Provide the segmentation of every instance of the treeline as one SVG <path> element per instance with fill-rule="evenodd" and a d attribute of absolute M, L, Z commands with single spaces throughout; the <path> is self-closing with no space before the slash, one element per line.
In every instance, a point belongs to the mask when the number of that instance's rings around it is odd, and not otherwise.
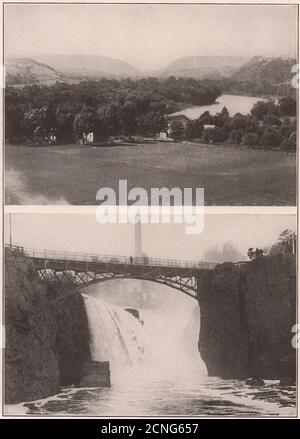
<path fill-rule="evenodd" d="M 268 80 L 262 77 L 259 81 L 247 80 L 242 80 L 231 78 L 226 78 L 215 81 L 217 86 L 221 88 L 225 92 L 223 93 L 251 96 L 288 96 L 296 98 L 296 88 L 292 86 L 290 82 L 275 84 L 270 83 Z"/>
<path fill-rule="evenodd" d="M 292 79 L 296 74 L 293 67 L 297 64 L 295 59 L 289 59 L 275 58 L 267 59 L 259 57 L 253 57 L 249 62 L 242 66 L 239 70 L 235 72 L 231 78 L 221 79 L 217 83 L 224 92 L 256 96 L 290 96 L 296 98 L 296 88 L 292 86 Z"/>
<path fill-rule="evenodd" d="M 278 103 L 267 101 L 258 101 L 253 107 L 249 115 L 236 114 L 231 118 L 225 106 L 221 112 L 213 116 L 207 111 L 195 120 L 170 120 L 170 134 L 172 138 L 179 140 L 197 140 L 207 143 L 218 143 L 241 144 L 253 147 L 259 147 L 269 149 L 278 148 L 285 151 L 296 151 L 296 99 L 289 97 L 281 98 Z"/>
<path fill-rule="evenodd" d="M 164 116 L 177 110 L 185 105 L 204 105 L 213 103 L 221 94 L 221 90 L 210 80 L 197 80 L 190 78 L 180 78 L 170 77 L 163 80 L 155 78 L 114 80 L 103 79 L 98 81 L 84 81 L 78 84 L 57 83 L 51 87 L 34 85 L 21 88 L 6 87 L 5 96 L 5 136 L 8 141 L 15 141 L 33 138 L 37 132 L 55 130 L 60 140 L 69 141 L 78 139 L 84 133 L 93 131 L 96 136 L 105 137 L 115 135 L 154 134 L 165 128 L 166 121 Z"/>

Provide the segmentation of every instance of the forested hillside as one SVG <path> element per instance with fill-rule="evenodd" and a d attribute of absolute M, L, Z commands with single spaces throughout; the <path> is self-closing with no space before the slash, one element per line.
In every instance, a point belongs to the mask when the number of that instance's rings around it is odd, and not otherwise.
<path fill-rule="evenodd" d="M 164 80 L 150 78 L 137 80 L 125 79 L 120 81 L 104 79 L 97 81 L 86 81 L 76 84 L 57 83 L 50 87 L 35 85 L 17 89 L 8 86 L 5 93 L 5 135 L 7 140 L 16 141 L 25 138 L 32 138 L 38 129 L 55 129 L 59 137 L 64 140 L 75 140 L 85 132 L 92 131 L 102 137 L 121 134 L 129 135 L 138 133 L 143 134 L 153 134 L 164 128 L 166 123 L 165 114 L 171 113 L 185 105 L 191 105 L 212 104 L 222 92 L 212 81 L 198 81 L 194 79 L 177 79 L 171 77 Z"/>
<path fill-rule="evenodd" d="M 296 97 L 296 89 L 293 87 L 291 82 L 293 77 L 296 73 L 291 70 L 296 63 L 296 60 L 290 59 L 253 57 L 250 61 L 237 70 L 230 78 L 224 78 L 218 82 L 219 86 L 224 90 L 232 93 L 256 96 L 264 95 L 283 96 L 291 96 Z"/>

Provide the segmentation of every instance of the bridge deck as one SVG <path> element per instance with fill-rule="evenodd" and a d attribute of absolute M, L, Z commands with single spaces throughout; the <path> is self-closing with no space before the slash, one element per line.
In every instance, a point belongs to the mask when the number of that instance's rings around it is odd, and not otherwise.
<path fill-rule="evenodd" d="M 135 271 L 142 272 L 151 269 L 161 269 L 158 271 L 173 271 L 180 276 L 185 272 L 190 274 L 192 271 L 194 275 L 203 270 L 212 270 L 217 264 L 213 263 L 166 259 L 157 259 L 145 257 L 136 257 L 113 255 L 105 255 L 85 253 L 73 253 L 53 251 L 31 250 L 25 249 L 21 247 L 12 247 L 13 252 L 21 253 L 25 256 L 30 258 L 38 269 L 43 269 L 47 268 L 51 269 L 62 270 L 87 271 L 87 267 L 90 271 L 101 273 L 106 271 L 108 266 L 111 271 L 123 273 L 126 271 Z"/>
<path fill-rule="evenodd" d="M 64 293 L 52 300 L 55 301 L 61 300 L 81 288 L 96 284 L 108 280 L 125 278 L 126 279 L 130 278 L 147 280 L 166 285 L 182 292 L 196 299 L 198 292 L 198 279 L 208 270 L 213 270 L 217 264 L 213 263 L 173 260 L 157 259 L 145 257 L 137 257 L 113 255 L 104 255 L 81 253 L 72 253 L 34 250 L 30 251 L 21 247 L 11 246 L 7 246 L 13 257 L 19 257 L 30 259 L 34 265 L 42 279 L 47 282 L 55 285 Z"/>

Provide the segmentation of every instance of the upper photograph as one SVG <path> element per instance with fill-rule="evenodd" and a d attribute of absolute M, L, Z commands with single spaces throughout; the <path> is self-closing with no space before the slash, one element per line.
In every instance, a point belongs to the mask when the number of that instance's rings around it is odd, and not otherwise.
<path fill-rule="evenodd" d="M 203 188 L 201 202 L 208 206 L 296 206 L 297 105 L 299 81 L 298 46 L 298 5 L 168 4 L 4 4 L 4 103 L 5 203 L 11 205 L 96 205 L 106 200 L 102 193 L 115 194 L 114 202 L 122 205 L 140 200 L 143 193 L 143 204 L 167 204 L 172 197 L 174 204 L 180 204 L 174 194 L 192 192 L 187 204 L 198 205 L 197 190 Z"/>

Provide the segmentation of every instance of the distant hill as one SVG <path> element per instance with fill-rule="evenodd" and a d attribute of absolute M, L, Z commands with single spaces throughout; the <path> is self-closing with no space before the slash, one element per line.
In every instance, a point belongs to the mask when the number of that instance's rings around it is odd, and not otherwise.
<path fill-rule="evenodd" d="M 126 77 L 136 77 L 140 72 L 134 67 L 127 63 L 120 60 L 104 56 L 80 55 L 57 55 L 55 56 L 41 56 L 37 57 L 37 61 L 51 65 L 52 67 L 66 76 L 74 78 L 93 78 L 95 79 L 103 77 L 119 78 Z"/>
<path fill-rule="evenodd" d="M 51 85 L 58 81 L 75 82 L 86 79 L 114 78 L 118 79 L 127 77 L 136 78 L 151 76 L 164 78 L 172 75 L 176 77 L 192 77 L 196 79 L 210 79 L 231 82 L 229 89 L 235 93 L 270 94 L 276 94 L 283 95 L 290 94 L 290 81 L 293 75 L 291 68 L 297 62 L 291 59 L 275 58 L 265 58 L 258 56 L 251 58 L 244 57 L 210 56 L 183 57 L 176 60 L 160 71 L 142 72 L 129 64 L 120 60 L 104 56 L 78 55 L 53 55 L 51 56 L 40 56 L 35 59 L 29 58 L 11 58 L 5 60 L 6 74 L 6 84 L 17 86 L 36 83 Z M 227 83 L 222 86 L 223 90 L 229 88 Z"/>
<path fill-rule="evenodd" d="M 63 79 L 63 75 L 57 71 L 52 67 L 46 64 L 37 61 L 30 58 L 10 58 L 5 60 L 6 80 L 6 85 L 18 85 L 38 83 L 51 84 Z"/>
<path fill-rule="evenodd" d="M 288 83 L 291 79 L 294 74 L 291 71 L 293 65 L 296 64 L 296 60 L 291 59 L 275 58 L 266 58 L 257 56 L 252 58 L 245 64 L 240 68 L 233 74 L 233 79 L 241 81 L 245 81 L 260 82 L 264 81 L 269 83 L 273 85 L 278 85 Z"/>
<path fill-rule="evenodd" d="M 162 76 L 168 76 L 173 75 L 177 77 L 192 77 L 196 79 L 217 79 L 221 77 L 231 77 L 235 71 L 251 59 L 248 57 L 238 57 L 216 56 L 190 56 L 177 59 L 166 67 L 162 72 Z"/>
<path fill-rule="evenodd" d="M 20 85 L 38 83 L 47 85 L 51 85 L 58 81 L 72 82 L 87 79 L 99 79 L 103 77 L 111 78 L 138 77 L 139 71 L 129 64 L 119 60 L 103 56 L 92 56 L 86 55 L 66 56 L 58 55 L 56 56 L 40 56 L 35 59 L 29 58 L 8 58 L 5 60 L 6 72 L 6 84 L 16 86 Z"/>

